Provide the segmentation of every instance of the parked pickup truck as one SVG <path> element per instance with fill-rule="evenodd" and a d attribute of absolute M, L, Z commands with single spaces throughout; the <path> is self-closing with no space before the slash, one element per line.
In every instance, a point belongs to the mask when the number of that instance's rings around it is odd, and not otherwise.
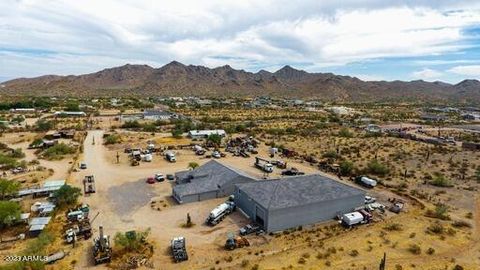
<path fill-rule="evenodd" d="M 250 234 L 255 233 L 259 234 L 263 232 L 262 227 L 256 224 L 249 224 L 243 227 L 239 230 L 240 235 L 244 236 Z"/>

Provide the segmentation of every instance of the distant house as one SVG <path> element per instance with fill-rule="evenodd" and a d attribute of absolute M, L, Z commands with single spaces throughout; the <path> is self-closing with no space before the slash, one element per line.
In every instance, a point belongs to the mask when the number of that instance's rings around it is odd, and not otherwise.
<path fill-rule="evenodd" d="M 427 114 L 423 114 L 421 117 L 421 119 L 427 121 L 431 121 L 436 122 L 443 121 L 447 120 L 447 117 L 443 115 Z"/>
<path fill-rule="evenodd" d="M 175 185 L 172 190 L 172 196 L 180 203 L 186 203 L 211 199 L 216 198 L 225 197 L 233 194 L 235 184 L 250 182 L 255 181 L 255 179 L 244 172 L 223 164 L 215 160 L 211 160 L 205 164 L 191 171 L 182 171 L 175 174 L 177 180 Z"/>
<path fill-rule="evenodd" d="M 188 132 L 188 136 L 193 139 L 200 139 L 207 138 L 211 135 L 213 134 L 217 134 L 221 136 L 222 137 L 226 136 L 226 132 L 224 130 L 220 129 L 216 130 L 192 130 Z"/>
<path fill-rule="evenodd" d="M 36 111 L 36 109 L 34 108 L 15 108 L 10 110 L 11 113 L 35 113 Z"/>
<path fill-rule="evenodd" d="M 86 117 L 86 113 L 82 111 L 58 111 L 54 113 L 56 117 L 57 116 L 74 117 Z"/>
<path fill-rule="evenodd" d="M 43 186 L 35 188 L 31 188 L 19 190 L 18 195 L 20 197 L 29 195 L 33 195 L 33 197 L 47 196 L 59 189 L 64 185 L 65 185 L 65 180 L 55 180 L 53 181 L 46 181 L 43 185 Z"/>
<path fill-rule="evenodd" d="M 145 110 L 143 113 L 143 118 L 146 120 L 167 120 L 171 119 L 175 117 L 175 115 L 169 112 L 160 110 Z"/>
<path fill-rule="evenodd" d="M 465 114 L 463 114 L 462 117 L 464 120 L 471 121 L 476 121 L 480 120 L 480 116 L 479 114 L 467 113 Z"/>

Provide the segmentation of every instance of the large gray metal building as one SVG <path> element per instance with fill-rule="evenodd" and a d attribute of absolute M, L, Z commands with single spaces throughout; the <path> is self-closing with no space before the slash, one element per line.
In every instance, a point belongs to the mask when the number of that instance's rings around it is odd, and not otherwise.
<path fill-rule="evenodd" d="M 344 184 L 330 178 L 323 176 L 314 174 L 310 175 L 291 177 L 273 180 L 269 180 L 246 183 L 236 185 L 234 194 L 237 207 L 241 209 L 252 221 L 262 225 L 267 232 L 272 232 L 279 231 L 303 225 L 312 224 L 332 219 L 339 214 L 349 212 L 355 208 L 363 205 L 365 193 L 363 190 Z"/>
<path fill-rule="evenodd" d="M 255 179 L 244 172 L 221 163 L 215 160 L 212 160 L 193 170 L 178 172 L 175 174 L 176 178 L 176 184 L 172 190 L 172 196 L 180 203 L 185 203 L 199 201 L 232 195 L 235 189 L 235 184 L 250 182 L 255 181 Z"/>

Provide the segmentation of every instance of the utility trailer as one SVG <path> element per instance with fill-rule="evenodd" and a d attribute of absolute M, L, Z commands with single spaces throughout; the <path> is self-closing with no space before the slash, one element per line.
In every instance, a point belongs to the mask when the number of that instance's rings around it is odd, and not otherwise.
<path fill-rule="evenodd" d="M 213 226 L 214 226 L 221 222 L 227 215 L 231 213 L 236 209 L 236 204 L 232 201 L 227 201 L 219 205 L 214 209 L 211 211 L 206 220 L 206 224 Z"/>
<path fill-rule="evenodd" d="M 184 237 L 180 236 L 180 237 L 173 238 L 171 241 L 171 246 L 172 254 L 173 258 L 176 263 L 188 260 L 188 256 L 186 248 L 186 241 Z"/>
<path fill-rule="evenodd" d="M 85 177 L 83 180 L 84 190 L 85 194 L 95 193 L 96 191 L 95 184 L 95 180 L 93 175 L 87 175 L 89 176 L 85 176 Z"/>
<path fill-rule="evenodd" d="M 269 160 L 258 157 L 255 157 L 255 166 L 263 171 L 267 173 L 269 173 L 273 172 L 273 166 L 270 162 Z"/>

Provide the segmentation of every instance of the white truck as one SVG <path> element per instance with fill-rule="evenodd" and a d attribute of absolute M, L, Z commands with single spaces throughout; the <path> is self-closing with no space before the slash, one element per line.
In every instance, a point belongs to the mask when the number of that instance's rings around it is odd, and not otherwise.
<path fill-rule="evenodd" d="M 166 160 L 173 163 L 174 162 L 176 162 L 176 156 L 174 152 L 168 151 L 170 152 L 166 152 L 165 157 Z"/>
<path fill-rule="evenodd" d="M 233 212 L 236 208 L 235 202 L 231 201 L 227 201 L 221 204 L 211 211 L 206 220 L 206 224 L 213 226 L 217 225 L 220 222 L 229 214 Z"/>
<path fill-rule="evenodd" d="M 360 176 L 355 179 L 355 180 L 357 183 L 369 188 L 373 188 L 377 185 L 377 181 L 368 177 L 364 176 Z"/>
<path fill-rule="evenodd" d="M 269 173 L 273 172 L 273 168 L 274 168 L 272 164 L 267 160 L 259 157 L 255 157 L 255 166 L 263 171 L 267 173 Z"/>

